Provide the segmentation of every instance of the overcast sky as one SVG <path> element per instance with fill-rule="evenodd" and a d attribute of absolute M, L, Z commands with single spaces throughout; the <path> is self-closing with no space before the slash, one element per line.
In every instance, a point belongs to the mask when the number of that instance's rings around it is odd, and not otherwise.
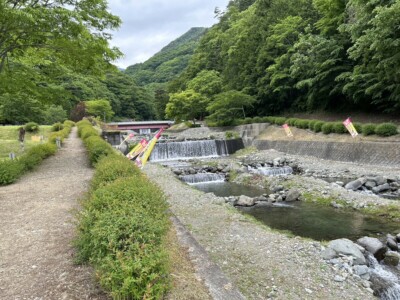
<path fill-rule="evenodd" d="M 136 63 L 145 61 L 169 43 L 183 34 L 193 27 L 209 27 L 218 21 L 214 17 L 214 11 L 215 7 L 225 10 L 229 0 L 109 0 L 109 7 L 111 12 L 121 18 L 123 23 L 119 30 L 113 33 L 113 38 L 111 45 L 116 46 L 123 52 L 125 57 L 114 63 L 118 66 L 123 68 Z"/>

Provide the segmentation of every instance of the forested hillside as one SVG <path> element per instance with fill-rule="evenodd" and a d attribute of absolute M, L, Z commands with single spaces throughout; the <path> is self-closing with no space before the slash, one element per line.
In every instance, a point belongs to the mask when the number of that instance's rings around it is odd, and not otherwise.
<path fill-rule="evenodd" d="M 168 117 L 178 119 L 208 118 L 219 123 L 228 124 L 238 117 L 277 114 L 287 111 L 299 112 L 303 111 L 326 110 L 330 111 L 359 110 L 377 113 L 400 112 L 400 1 L 396 0 L 373 1 L 369 0 L 232 0 L 225 12 L 219 12 L 219 23 L 213 26 L 203 37 L 186 70 L 169 85 L 170 98 L 166 109 Z"/>
<path fill-rule="evenodd" d="M 154 96 L 136 85 L 130 77 L 120 72 L 110 63 L 122 55 L 118 49 L 109 47 L 110 34 L 106 31 L 118 28 L 121 20 L 107 11 L 107 0 L 84 0 L 73 2 L 67 8 L 62 0 L 46 1 L 26 0 L 28 1 L 0 1 L 0 124 L 20 124 L 30 121 L 45 123 L 60 121 L 69 117 L 80 118 L 91 109 L 93 115 L 108 119 L 122 117 L 141 119 L 154 117 L 154 110 L 152 100 Z"/>
<path fill-rule="evenodd" d="M 189 31 L 177 39 L 173 41 L 145 62 L 133 65 L 128 67 L 125 72 L 133 77 L 139 85 L 147 85 L 151 83 L 165 83 L 172 80 L 186 68 L 193 53 L 198 44 L 199 39 L 204 35 L 206 28 L 191 28 Z"/>

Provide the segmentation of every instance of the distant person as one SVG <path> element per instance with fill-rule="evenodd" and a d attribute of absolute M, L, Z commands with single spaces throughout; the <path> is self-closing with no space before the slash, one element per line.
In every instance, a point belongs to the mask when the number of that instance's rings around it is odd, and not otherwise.
<path fill-rule="evenodd" d="M 19 140 L 20 142 L 24 142 L 25 136 L 26 131 L 25 130 L 23 127 L 20 127 L 19 132 Z"/>

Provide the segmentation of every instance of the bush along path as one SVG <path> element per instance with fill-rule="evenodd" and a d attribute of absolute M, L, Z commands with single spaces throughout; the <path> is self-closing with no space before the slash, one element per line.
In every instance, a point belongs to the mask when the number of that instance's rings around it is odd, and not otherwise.
<path fill-rule="evenodd" d="M 24 176 L 16 183 L 0 188 L 0 299 L 109 299 L 95 283 L 92 269 L 85 266 L 76 266 L 73 261 L 75 255 L 72 245 L 75 229 L 73 222 L 72 210 L 78 207 L 78 200 L 87 189 L 93 172 L 87 160 L 82 142 L 77 137 L 76 128 L 73 128 L 72 133 L 63 143 L 63 148 L 54 155 L 43 161 L 34 172 L 29 173 Z"/>

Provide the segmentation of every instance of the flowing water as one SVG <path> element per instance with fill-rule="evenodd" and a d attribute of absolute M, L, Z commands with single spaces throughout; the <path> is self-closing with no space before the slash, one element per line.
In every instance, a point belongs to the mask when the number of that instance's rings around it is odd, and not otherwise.
<path fill-rule="evenodd" d="M 219 183 L 221 183 L 225 181 L 225 176 L 221 174 L 211 173 L 196 173 L 198 174 L 190 175 L 185 175 L 181 177 L 181 180 L 189 184 L 210 183 L 214 182 Z"/>
<path fill-rule="evenodd" d="M 251 215 L 260 221 L 272 228 L 289 231 L 296 235 L 311 238 L 317 240 L 331 240 L 339 238 L 347 238 L 354 240 L 363 236 L 375 236 L 381 233 L 396 233 L 400 226 L 392 222 L 382 221 L 376 218 L 369 217 L 357 212 L 351 211 L 344 211 L 321 205 L 312 203 L 298 202 L 292 202 L 287 206 L 283 207 L 269 206 L 258 206 L 247 208 L 239 208 L 245 213 Z"/>
<path fill-rule="evenodd" d="M 367 258 L 369 263 L 370 269 L 372 269 L 371 276 L 371 280 L 373 284 L 374 289 L 381 299 L 386 300 L 396 300 L 400 299 L 400 281 L 399 276 L 400 271 L 399 267 L 390 267 L 397 269 L 397 276 L 388 266 L 379 263 L 373 255 L 369 254 Z"/>
<path fill-rule="evenodd" d="M 165 142 L 157 143 L 149 159 L 154 162 L 161 161 L 198 158 L 207 158 L 227 156 L 244 147 L 242 139 L 235 139 L 233 140 L 202 140 L 178 142 Z"/>
<path fill-rule="evenodd" d="M 267 176 L 271 176 L 288 175 L 293 173 L 293 169 L 289 166 L 285 166 L 283 167 L 269 167 L 253 168 L 249 170 L 251 171 L 249 172 Z"/>

